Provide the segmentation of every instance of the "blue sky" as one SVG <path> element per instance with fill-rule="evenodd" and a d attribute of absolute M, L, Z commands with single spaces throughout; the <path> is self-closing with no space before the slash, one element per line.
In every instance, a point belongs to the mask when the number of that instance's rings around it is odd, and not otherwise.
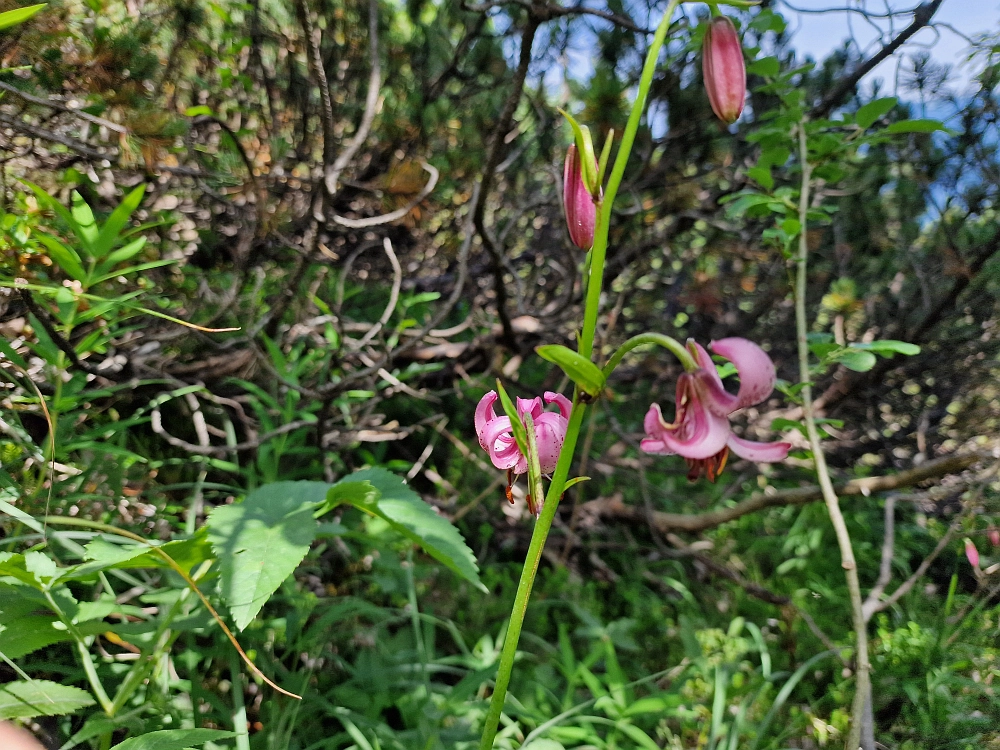
<path fill-rule="evenodd" d="M 912 9 L 919 4 L 919 0 L 778 0 L 776 5 L 788 21 L 794 48 L 801 54 L 807 53 L 819 61 L 843 44 L 844 40 L 853 38 L 866 56 L 878 50 L 880 33 L 884 43 L 910 22 L 911 16 L 902 16 L 891 29 L 887 20 L 877 18 L 865 19 L 862 15 L 844 10 L 848 7 L 866 9 L 874 13 L 884 13 L 887 6 L 894 10 Z M 902 51 L 905 56 L 926 48 L 937 63 L 950 65 L 952 70 L 949 86 L 959 90 L 966 88 L 976 71 L 965 62 L 970 45 L 961 35 L 972 37 L 1000 30 L 1000 0 L 945 0 L 933 18 L 935 29 L 923 29 L 910 39 Z M 865 78 L 868 86 L 875 77 L 883 79 L 885 92 L 894 91 L 898 67 L 905 58 L 898 53 L 882 64 Z M 807 12 L 831 8 L 840 8 L 835 12 L 821 13 Z"/>

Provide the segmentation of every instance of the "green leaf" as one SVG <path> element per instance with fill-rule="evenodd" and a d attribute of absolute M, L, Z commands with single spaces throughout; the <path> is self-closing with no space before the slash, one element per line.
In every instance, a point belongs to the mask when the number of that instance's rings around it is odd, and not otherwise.
<path fill-rule="evenodd" d="M 506 415 L 510 421 L 511 425 L 512 434 L 519 449 L 522 455 L 528 456 L 528 447 L 527 432 L 520 415 L 517 410 L 499 379 L 496 382 L 500 401 Z"/>
<path fill-rule="evenodd" d="M 599 395 L 604 386 L 605 380 L 602 371 L 592 362 L 578 353 L 564 346 L 558 345 L 546 345 L 536 347 L 536 351 L 543 359 L 557 364 L 574 383 L 579 386 L 582 391 L 593 397 Z"/>
<path fill-rule="evenodd" d="M 417 543 L 431 556 L 482 591 L 488 591 L 479 578 L 476 559 L 459 532 L 448 520 L 440 516 L 397 476 L 384 469 L 373 468 L 353 473 L 331 487 L 328 499 L 337 498 L 386 521 L 398 532 Z M 360 484 L 369 485 L 378 493 L 375 502 L 371 502 L 372 492 L 362 492 L 356 487 Z M 349 489 L 337 489 L 341 483 L 349 485 Z"/>
<path fill-rule="evenodd" d="M 875 365 L 876 361 L 875 355 L 871 352 L 857 349 L 845 349 L 834 355 L 833 359 L 851 370 L 859 372 L 865 372 L 872 369 Z"/>
<path fill-rule="evenodd" d="M 857 112 L 855 118 L 857 125 L 865 131 L 870 127 L 881 117 L 891 111 L 898 101 L 897 97 L 885 97 L 870 102 L 861 107 Z"/>
<path fill-rule="evenodd" d="M 79 281 L 84 281 L 87 275 L 83 268 L 81 259 L 76 251 L 68 247 L 52 236 L 39 232 L 36 238 L 46 246 L 52 259 L 72 278 Z"/>
<path fill-rule="evenodd" d="M 316 524 L 312 517 L 314 508 L 325 499 L 329 485 L 324 482 L 275 482 L 251 492 L 242 503 L 217 507 L 208 517 L 209 538 L 221 564 L 220 588 L 237 629 L 243 630 L 253 619 L 280 584 L 292 574 L 306 554 L 316 534 Z"/>
<path fill-rule="evenodd" d="M 197 106 L 190 107 L 185 110 L 184 115 L 188 117 L 194 117 L 206 115 L 210 117 L 213 113 L 211 108 L 206 105 L 199 105 Z"/>
<path fill-rule="evenodd" d="M 43 9 L 47 5 L 43 3 L 15 9 L 0 13 L 0 30 L 19 24 L 27 20 Z"/>
<path fill-rule="evenodd" d="M 46 680 L 12 682 L 4 684 L 0 690 L 0 719 L 23 719 L 41 716 L 56 716 L 71 713 L 94 704 L 94 699 L 85 691 L 79 688 L 57 684 Z"/>
<path fill-rule="evenodd" d="M 28 365 L 18 352 L 4 339 L 0 338 L 0 353 L 14 364 L 23 369 L 27 369 Z"/>
<path fill-rule="evenodd" d="M 889 134 L 910 133 L 928 133 L 947 130 L 943 123 L 937 120 L 923 119 L 910 119 L 892 123 L 882 131 Z"/>
<path fill-rule="evenodd" d="M 872 351 L 884 356 L 889 356 L 893 354 L 901 354 L 907 356 L 914 356 L 920 353 L 920 347 L 914 344 L 895 340 L 883 340 L 864 343 L 850 344 L 851 348 Z"/>
<path fill-rule="evenodd" d="M 747 73 L 767 77 L 772 77 L 777 76 L 780 71 L 780 63 L 776 56 L 768 56 L 755 61 L 751 63 L 747 66 Z"/>
<path fill-rule="evenodd" d="M 200 728 L 196 729 L 160 730 L 127 739 L 116 745 L 114 750 L 181 750 L 208 742 L 230 738 L 236 736 L 233 732 L 221 730 Z"/>
<path fill-rule="evenodd" d="M 78 192 L 73 191 L 71 212 L 75 224 L 73 229 L 84 242 L 85 246 L 94 257 L 99 257 L 94 250 L 93 243 L 97 240 L 99 232 L 92 209 Z"/>
<path fill-rule="evenodd" d="M 633 724 L 624 721 L 620 721 L 615 725 L 617 729 L 626 735 L 640 746 L 649 750 L 660 750 L 660 746 L 641 729 Z"/>
<path fill-rule="evenodd" d="M 0 511 L 11 516 L 38 533 L 44 534 L 44 527 L 34 517 L 3 499 L 4 496 L 13 499 L 17 496 L 5 491 L 0 497 Z"/>
<path fill-rule="evenodd" d="M 93 244 L 94 257 L 101 258 L 108 254 L 119 241 L 122 230 L 127 224 L 132 214 L 139 206 L 145 193 L 146 185 L 142 183 L 125 197 L 108 218 L 101 229 Z M 137 249 L 130 255 L 124 256 L 127 258 L 139 251 Z M 123 258 L 115 262 L 120 262 Z"/>
<path fill-rule="evenodd" d="M 57 619 L 55 615 L 48 613 L 48 604 L 40 593 L 26 586 L 20 585 L 0 585 L 0 620 L 3 624 L 0 634 L 0 652 L 11 659 L 17 659 L 52 644 L 69 639 L 71 635 L 64 629 L 58 630 L 53 626 Z"/>
<path fill-rule="evenodd" d="M 770 167 L 762 166 L 757 166 L 747 170 L 747 175 L 767 190 L 771 190 L 774 185 L 774 179 Z"/>

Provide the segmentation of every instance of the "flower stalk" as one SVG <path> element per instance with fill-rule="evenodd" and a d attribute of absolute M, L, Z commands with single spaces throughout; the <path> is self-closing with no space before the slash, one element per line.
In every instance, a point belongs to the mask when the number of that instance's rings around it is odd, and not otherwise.
<path fill-rule="evenodd" d="M 539 516 L 535 524 L 504 640 L 497 675 L 480 745 L 480 750 L 492 750 L 507 692 L 526 609 L 545 543 L 567 481 L 586 407 L 580 400 L 578 388 L 575 392 L 564 443 Z M 649 93 L 657 61 L 671 24 L 671 18 L 682 0 L 670 0 L 656 31 L 646 57 L 637 93 L 608 182 L 603 200 L 599 205 L 595 222 L 594 241 L 590 257 L 583 330 L 578 341 L 578 351 L 583 357 L 592 358 L 603 283 L 611 209 L 624 174 Z"/>
<path fill-rule="evenodd" d="M 871 727 L 865 716 L 870 716 L 870 667 L 867 638 L 867 631 L 857 567 L 850 537 L 826 463 L 814 414 L 810 373 L 806 303 L 808 256 L 807 225 L 812 167 L 808 159 L 808 143 L 804 119 L 797 125 L 800 164 L 802 173 L 798 210 L 800 226 L 795 293 L 795 306 L 797 341 L 804 422 L 814 459 L 815 471 L 839 546 L 849 594 L 852 618 L 856 641 L 856 687 L 852 707 L 852 718 L 846 746 L 847 750 L 858 750 L 862 745 L 863 734 L 870 736 Z M 873 744 L 866 738 L 865 750 Z M 862 733 L 862 727 L 867 724 L 867 731 Z"/>

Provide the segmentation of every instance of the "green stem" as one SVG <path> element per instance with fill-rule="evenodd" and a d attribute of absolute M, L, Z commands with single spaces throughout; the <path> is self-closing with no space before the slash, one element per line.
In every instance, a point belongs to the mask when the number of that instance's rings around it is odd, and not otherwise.
<path fill-rule="evenodd" d="M 243 694 L 242 679 L 239 656 L 234 652 L 230 650 L 231 689 L 233 697 L 233 711 L 232 715 L 233 729 L 236 735 L 235 741 L 237 750 L 250 750 L 247 714 Z"/>
<path fill-rule="evenodd" d="M 667 349 L 680 360 L 686 371 L 691 372 L 698 369 L 698 365 L 688 350 L 679 342 L 671 337 L 657 333 L 643 333 L 630 338 L 615 351 L 603 369 L 603 375 L 608 378 L 627 353 L 641 346 L 651 344 L 659 345 Z"/>
<path fill-rule="evenodd" d="M 800 227 L 795 299 L 797 341 L 804 420 L 814 459 L 816 473 L 837 539 L 848 588 L 856 640 L 857 666 L 856 689 L 852 706 L 852 719 L 846 749 L 858 750 L 862 740 L 862 727 L 870 690 L 870 668 L 867 639 L 867 632 L 856 562 L 849 533 L 828 470 L 814 416 L 809 362 L 808 331 L 806 308 L 808 246 L 807 237 L 807 223 L 811 169 L 808 159 L 807 138 L 804 119 L 798 126 L 799 156 L 802 173 L 802 180 L 798 210 Z"/>
<path fill-rule="evenodd" d="M 110 717 L 112 713 L 112 703 L 97 673 L 93 658 L 81 633 L 61 609 L 49 591 L 45 590 L 43 594 L 50 607 L 57 615 L 65 626 L 73 640 L 85 674 L 90 685 L 91 689 L 105 713 Z"/>
<path fill-rule="evenodd" d="M 542 509 L 534 528 L 515 598 L 501 654 L 497 676 L 479 750 L 492 750 L 508 688 L 529 598 L 544 546 L 568 477 L 586 407 L 580 400 L 577 390 L 564 442 Z M 588 358 L 592 357 L 603 282 L 611 208 L 622 180 L 646 103 L 660 51 L 666 38 L 674 12 L 682 0 L 670 0 L 654 36 L 643 67 L 636 99 L 629 117 L 596 221 L 594 246 L 590 252 L 590 271 L 587 283 L 583 330 L 579 342 L 578 352 Z"/>
<path fill-rule="evenodd" d="M 608 240 L 611 211 L 622 180 L 644 110 L 661 49 L 668 33 L 672 16 L 682 0 L 670 0 L 654 36 L 645 61 L 636 98 L 631 111 L 597 217 L 594 246 L 591 251 L 591 271 L 587 291 L 583 330 L 579 343 L 579 353 L 587 357 L 591 356 L 594 343 Z"/>

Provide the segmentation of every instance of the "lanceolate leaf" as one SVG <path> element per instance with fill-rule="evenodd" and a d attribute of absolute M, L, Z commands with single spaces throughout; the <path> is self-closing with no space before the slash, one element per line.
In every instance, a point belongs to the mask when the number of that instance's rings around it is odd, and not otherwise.
<path fill-rule="evenodd" d="M 593 397 L 598 395 L 604 386 L 604 376 L 601 370 L 592 362 L 578 353 L 564 346 L 558 345 L 545 345 L 536 348 L 537 353 L 543 358 L 558 365 L 573 382 L 584 392 Z"/>
<path fill-rule="evenodd" d="M 475 557 L 456 528 L 446 519 L 440 516 L 398 477 L 385 469 L 375 468 L 354 473 L 331 487 L 328 494 L 329 508 L 344 502 L 385 520 L 397 531 L 420 545 L 427 553 L 484 592 L 486 588 L 480 581 Z M 363 490 L 362 486 L 370 487 L 372 491 Z"/>
<path fill-rule="evenodd" d="M 127 195 L 107 219 L 94 242 L 93 249 L 95 257 L 101 258 L 108 254 L 120 240 L 119 236 L 122 230 L 126 226 L 131 215 L 141 203 L 146 188 L 145 184 L 141 184 Z"/>
<path fill-rule="evenodd" d="M 316 535 L 317 526 L 312 516 L 315 507 L 325 499 L 329 486 L 324 482 L 279 482 L 263 486 L 249 494 L 242 503 L 217 507 L 208 517 L 209 539 L 220 561 L 221 571 L 220 588 L 237 628 L 242 630 L 252 621 L 263 605 L 285 579 L 291 575 L 304 557 Z"/>
<path fill-rule="evenodd" d="M 183 750 L 209 742 L 234 737 L 234 733 L 229 731 L 199 728 L 195 729 L 161 730 L 152 732 L 128 739 L 114 746 L 116 750 Z"/>
<path fill-rule="evenodd" d="M 61 685 L 45 680 L 21 681 L 7 683 L 0 687 L 0 720 L 18 718 L 22 719 L 40 716 L 56 716 L 71 713 L 81 708 L 93 705 L 95 701 L 87 692 L 79 688 Z"/>
<path fill-rule="evenodd" d="M 46 4 L 43 3 L 15 9 L 0 13 L 0 30 L 19 24 L 27 20 L 44 8 Z"/>

